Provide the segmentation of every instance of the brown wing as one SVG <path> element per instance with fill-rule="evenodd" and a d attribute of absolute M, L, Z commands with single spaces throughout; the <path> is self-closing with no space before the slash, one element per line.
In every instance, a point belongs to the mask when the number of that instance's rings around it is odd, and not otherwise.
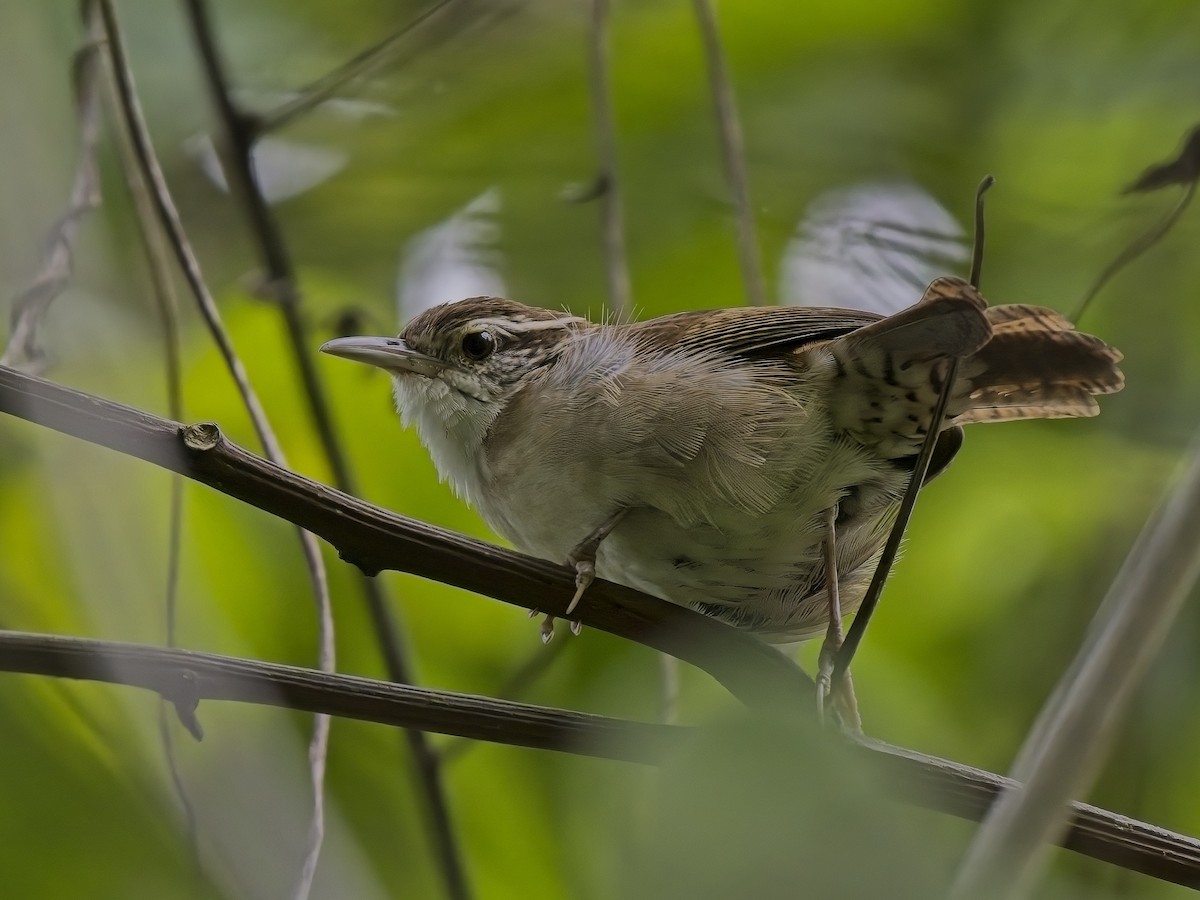
<path fill-rule="evenodd" d="M 692 352 L 751 356 L 764 352 L 793 350 L 805 345 L 838 337 L 879 320 L 881 316 L 869 312 L 830 308 L 784 307 L 745 307 L 716 310 L 683 312 L 621 327 L 642 340 L 654 345 Z"/>

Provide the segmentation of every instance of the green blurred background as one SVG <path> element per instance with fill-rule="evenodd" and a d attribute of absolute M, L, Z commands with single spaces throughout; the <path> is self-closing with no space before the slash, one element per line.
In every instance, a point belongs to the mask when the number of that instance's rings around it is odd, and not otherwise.
<path fill-rule="evenodd" d="M 1170 157 L 1200 114 L 1200 7 L 1192 2 L 899 0 L 790 3 L 741 0 L 718 10 L 745 133 L 749 176 L 770 294 L 791 298 L 807 245 L 793 241 L 835 190 L 924 192 L 964 223 L 980 176 L 994 173 L 984 290 L 994 301 L 1041 303 L 1069 311 L 1106 263 L 1171 205 L 1172 193 L 1116 196 L 1147 164 Z M 1004 772 L 1200 420 L 1200 216 L 1193 215 L 1103 292 L 1083 324 L 1124 350 L 1128 389 L 1104 402 L 1100 419 L 971 428 L 960 459 L 921 499 L 908 544 L 854 671 L 868 733 L 899 744 Z M 530 303 L 601 314 L 606 298 L 597 206 L 563 199 L 597 171 L 587 83 L 587 3 L 464 4 L 413 36 L 391 65 L 272 137 L 260 160 L 298 266 L 314 350 L 350 311 L 367 332 L 396 331 L 404 303 L 458 299 L 437 272 L 481 278 Z M 664 772 L 484 744 L 448 761 L 445 776 L 458 835 L 478 897 L 750 896 L 933 896 L 971 838 L 969 825 L 883 801 L 873 778 L 812 737 L 741 719 L 734 702 L 701 673 L 683 670 L 680 720 L 709 726 Z M 195 874 L 157 740 L 155 698 L 127 690 L 5 675 L 0 682 L 0 863 L 7 897 L 275 897 L 293 880 L 305 827 L 307 718 L 266 709 L 204 704 L 205 742 L 179 741 L 181 766 L 198 814 L 204 874 Z M 154 468 L 12 420 L 0 421 L 0 626 L 148 642 L 162 641 L 168 477 Z M 639 316 L 743 301 L 699 34 L 689 2 L 616 2 L 612 15 L 612 76 L 634 295 Z M 254 295 L 255 252 L 237 208 L 203 166 L 213 120 L 180 4 L 130 0 L 118 3 L 152 133 L 208 280 L 295 469 L 328 481 L 275 310 Z M 11 298 L 35 275 L 41 238 L 65 207 L 77 148 L 68 71 L 81 35 L 74 4 L 0 0 L 0 297 Z M 180 634 L 184 646 L 306 665 L 315 657 L 311 599 L 291 527 L 206 489 L 186 486 Z M 165 411 L 162 342 L 111 134 L 101 148 L 106 203 L 83 227 L 73 281 L 44 324 L 51 378 L 136 406 Z M 401 737 L 389 728 L 335 721 L 330 759 L 328 836 L 315 894 L 322 897 L 439 897 L 440 883 Z M 1090 801 L 1171 829 L 1200 833 L 1199 615 L 1188 607 L 1155 664 Z M 422 6 L 393 0 L 219 0 L 212 8 L 243 102 L 262 110 L 412 19 Z M 413 578 L 385 574 L 424 685 L 493 695 L 541 645 L 521 610 Z M 430 522 L 495 540 L 441 484 L 423 450 L 394 416 L 384 375 L 324 357 L 318 360 L 365 498 Z M 525 700 L 649 719 L 658 707 L 659 660 L 648 650 L 588 630 L 568 643 Z M 186 419 L 217 421 L 234 440 L 257 449 L 245 415 L 194 311 L 185 304 Z M 1183 897 L 1187 892 L 1059 852 L 1041 897 Z M 352 571 L 329 553 L 342 671 L 383 674 Z M 873 263 L 835 244 L 848 292 Z"/>

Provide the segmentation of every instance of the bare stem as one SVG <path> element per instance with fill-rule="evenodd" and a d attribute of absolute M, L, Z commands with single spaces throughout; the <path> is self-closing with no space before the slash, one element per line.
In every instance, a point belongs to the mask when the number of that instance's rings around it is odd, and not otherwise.
<path fill-rule="evenodd" d="M 207 326 L 233 379 L 267 457 L 278 465 L 286 465 L 283 452 L 221 319 L 218 308 L 205 283 L 198 260 L 192 250 L 152 145 L 141 109 L 112 0 L 96 0 L 100 6 L 121 114 L 162 228 Z M 310 750 L 310 772 L 313 790 L 313 809 L 303 871 L 310 879 L 300 881 L 294 896 L 302 898 L 308 894 L 323 831 L 323 780 L 330 722 L 326 716 L 314 718 Z M 335 667 L 335 647 L 330 597 L 324 563 L 314 536 L 300 529 L 298 533 L 317 608 L 318 630 L 318 663 L 322 670 L 333 671 Z"/>
<path fill-rule="evenodd" d="M 734 93 L 729 76 L 712 0 L 692 0 L 701 32 L 725 170 L 735 212 L 737 247 L 747 300 L 752 306 L 763 306 L 767 303 L 761 258 L 750 197 L 743 137 Z"/>
<path fill-rule="evenodd" d="M 653 765 L 691 738 L 697 728 L 638 722 L 410 686 L 213 654 L 63 636 L 0 631 L 0 670 L 128 685 L 156 692 L 174 704 L 191 709 L 202 700 L 221 700 L 293 709 L 451 735 L 468 739 Z M 1200 841 L 1083 803 L 1070 804 L 1070 828 L 1060 840 L 1063 846 L 1090 857 L 1176 884 L 1195 885 L 1200 878 Z M 978 822 L 1000 793 L 1014 783 L 992 773 L 874 741 L 850 743 L 847 747 L 880 772 L 887 790 L 901 801 Z"/>
<path fill-rule="evenodd" d="M 1088 792 L 1140 681 L 1160 647 L 1183 604 L 1200 577 L 1200 443 L 1198 439 L 1184 477 L 1169 490 L 1137 540 L 1099 610 L 1086 640 L 1040 713 L 1013 765 L 1014 777 L 1025 784 L 1021 790 L 1007 789 L 976 835 L 957 878 L 953 898 L 1004 898 L 1025 895 L 1045 860 L 1045 845 L 1058 839 L 1068 820 L 1070 798 Z"/>
<path fill-rule="evenodd" d="M 1196 192 L 1197 181 L 1188 181 L 1176 204 L 1165 216 L 1127 246 L 1104 268 L 1086 293 L 1072 316 L 1072 321 L 1078 323 L 1086 312 L 1091 303 L 1107 283 L 1124 268 L 1160 241 L 1172 228 L 1190 204 Z"/>
<path fill-rule="evenodd" d="M 575 569 L 545 562 L 395 514 L 280 467 L 226 440 L 212 423 L 188 426 L 0 366 L 0 411 L 147 461 L 214 488 L 321 536 L 337 549 L 342 558 L 370 574 L 392 568 L 472 591 L 527 609 L 538 609 L 561 617 L 574 590 Z M 619 585 L 597 580 L 576 616 L 582 623 L 672 654 L 702 668 L 746 704 L 792 717 L 807 713 L 813 684 L 791 660 L 753 636 L 686 609 Z"/>
<path fill-rule="evenodd" d="M 616 319 L 623 320 L 630 315 L 632 308 L 632 295 L 626 250 L 620 186 L 617 163 L 616 136 L 610 80 L 609 49 L 610 0 L 592 0 L 589 40 L 589 75 L 594 127 L 599 168 L 598 178 L 604 254 L 610 309 Z"/>
<path fill-rule="evenodd" d="M 170 271 L 169 252 L 155 217 L 153 202 L 137 162 L 127 130 L 117 128 L 117 141 L 125 185 L 133 201 L 137 226 L 146 259 L 152 293 L 162 326 L 168 415 L 179 420 L 183 415 L 182 342 L 179 315 L 179 305 Z M 172 472 L 168 516 L 167 559 L 164 598 L 166 647 L 177 647 L 177 613 L 183 531 L 183 477 Z M 197 868 L 201 865 L 195 810 L 176 757 L 171 721 L 166 705 L 160 703 L 158 725 L 167 769 L 184 817 L 187 841 Z M 88 8 L 94 12 L 97 6 L 93 3 Z"/>
<path fill-rule="evenodd" d="M 51 304 L 65 289 L 71 278 L 74 247 L 81 222 L 88 213 L 99 206 L 101 201 L 99 175 L 96 157 L 100 131 L 99 42 L 102 29 L 99 15 L 90 7 L 86 17 L 87 43 L 76 53 L 74 65 L 75 98 L 79 131 L 78 163 L 66 210 L 46 235 L 38 273 L 27 287 L 12 300 L 11 328 L 7 343 L 0 355 L 0 364 L 30 371 L 40 371 L 43 361 L 37 341 L 38 329 Z"/>
<path fill-rule="evenodd" d="M 896 557 L 919 494 L 925 483 L 926 474 L 940 435 L 946 409 L 957 375 L 959 360 L 955 358 L 947 361 L 943 375 L 944 380 L 931 416 L 929 428 L 921 447 L 898 512 L 861 604 L 844 642 L 834 658 L 831 684 L 836 686 L 847 671 L 878 603 Z M 994 177 L 988 174 L 977 186 L 974 211 L 974 236 L 970 280 L 972 286 L 978 289 L 981 279 L 986 239 L 983 197 L 994 184 Z"/>
<path fill-rule="evenodd" d="M 282 229 L 260 188 L 254 166 L 254 146 L 262 126 L 237 107 L 205 0 L 187 0 L 187 8 L 209 90 L 225 135 L 227 169 L 234 194 L 240 201 L 266 274 L 269 290 L 283 319 L 293 360 L 299 373 L 304 397 L 338 489 L 357 494 L 357 488 L 334 424 L 324 387 L 317 373 L 312 345 L 301 307 L 301 294 L 296 272 Z M 455 835 L 437 756 L 423 732 L 415 731 L 405 734 L 415 766 L 414 784 L 423 797 L 438 861 L 448 895 L 454 900 L 467 900 L 471 893 Z M 391 679 L 409 684 L 416 681 L 403 638 L 382 583 L 363 577 L 361 587 L 388 672 Z M 446 5 L 433 6 L 426 17 Z"/>
<path fill-rule="evenodd" d="M 494 695 L 500 699 L 511 700 L 519 700 L 531 686 L 549 670 L 562 654 L 564 648 L 568 646 L 568 641 L 552 641 L 547 644 L 539 644 L 532 654 L 503 682 Z M 477 744 L 464 738 L 460 738 L 444 744 L 439 751 L 439 759 L 444 764 L 456 759 Z"/>
<path fill-rule="evenodd" d="M 257 122 L 257 130 L 260 134 L 278 130 L 332 97 L 340 90 L 355 80 L 365 77 L 391 61 L 407 37 L 420 26 L 436 18 L 461 0 L 438 0 L 414 19 L 378 43 L 355 56 L 339 67 L 300 89 L 295 97 L 260 117 Z"/>
<path fill-rule="evenodd" d="M 277 707 L 456 735 L 465 738 L 635 762 L 652 762 L 661 751 L 674 743 L 686 730 L 487 698 L 221 655 L 137 644 L 0 630 L 0 670 L 130 685 L 156 692 L 169 702 L 193 711 L 201 700 L 225 700 Z"/>

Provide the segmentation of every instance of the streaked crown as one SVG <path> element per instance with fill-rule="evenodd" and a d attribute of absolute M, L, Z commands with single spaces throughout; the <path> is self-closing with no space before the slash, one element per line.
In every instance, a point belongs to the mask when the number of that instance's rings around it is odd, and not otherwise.
<path fill-rule="evenodd" d="M 476 297 L 434 307 L 420 314 L 405 327 L 400 337 L 411 349 L 435 358 L 462 372 L 474 374 L 491 391 L 503 393 L 531 370 L 552 361 L 559 354 L 565 336 L 591 323 L 565 312 L 548 310 L 497 297 Z"/>

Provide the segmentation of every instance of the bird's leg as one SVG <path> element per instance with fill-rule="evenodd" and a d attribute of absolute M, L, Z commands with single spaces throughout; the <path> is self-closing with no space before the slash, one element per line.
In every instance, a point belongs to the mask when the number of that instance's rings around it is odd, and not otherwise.
<path fill-rule="evenodd" d="M 586 590 L 595 579 L 595 565 L 597 552 L 600 545 L 611 533 L 627 512 L 628 508 L 621 508 L 607 519 L 568 554 L 567 564 L 574 566 L 576 573 L 576 591 L 566 610 L 568 616 L 573 612 Z"/>
<path fill-rule="evenodd" d="M 835 503 L 826 513 L 826 525 L 823 547 L 826 582 L 828 613 L 827 633 L 818 658 L 817 691 L 818 714 L 823 717 L 827 698 L 832 700 L 832 704 L 844 728 L 854 734 L 862 734 L 861 719 L 850 673 L 847 670 L 837 685 L 831 685 L 835 657 L 843 642 L 844 636 L 841 612 L 836 550 L 836 517 L 838 508 Z"/>
<path fill-rule="evenodd" d="M 620 508 L 569 552 L 566 564 L 574 567 L 576 574 L 576 590 L 566 610 L 567 617 L 573 612 L 585 592 L 595 578 L 595 564 L 597 551 L 604 539 L 608 537 L 627 512 L 628 508 Z M 546 614 L 541 626 L 541 635 L 543 643 L 547 643 L 553 638 L 555 617 L 551 614 Z M 570 629 L 575 634 L 580 634 L 583 625 L 576 621 L 570 621 Z M 539 610 L 530 610 L 529 616 L 532 618 L 539 614 Z"/>
<path fill-rule="evenodd" d="M 595 570 L 596 556 L 600 545 L 611 533 L 627 513 L 628 508 L 620 508 L 603 522 L 568 554 L 567 563 L 576 569 L 576 590 L 566 610 L 567 617 L 573 612 L 587 589 L 595 579 Z M 578 623 L 572 623 L 572 631 L 576 630 Z"/>

